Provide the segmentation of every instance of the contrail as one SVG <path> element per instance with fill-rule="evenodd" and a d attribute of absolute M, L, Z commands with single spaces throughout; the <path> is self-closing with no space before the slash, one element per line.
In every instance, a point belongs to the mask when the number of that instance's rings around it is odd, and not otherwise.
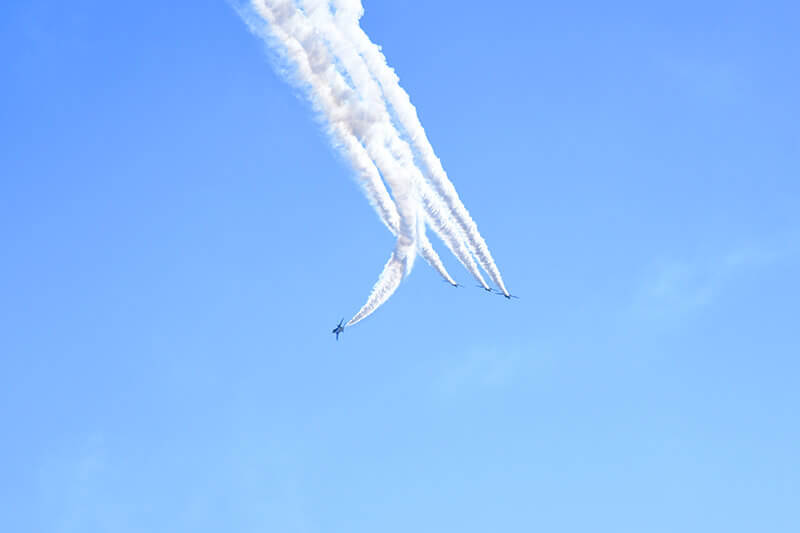
<path fill-rule="evenodd" d="M 353 135 L 343 129 L 340 123 L 332 126 L 334 137 L 341 143 L 339 148 L 345 155 L 356 172 L 359 184 L 381 220 L 393 235 L 397 236 L 399 229 L 399 215 L 396 206 L 384 184 L 377 169 L 364 148 Z M 450 285 L 456 285 L 456 283 L 443 264 L 426 235 L 423 228 L 418 234 L 419 241 L 418 245 L 420 254 L 432 268 L 434 268 Z"/>
<path fill-rule="evenodd" d="M 461 201 L 433 149 L 421 124 L 414 106 L 405 90 L 400 86 L 398 77 L 388 65 L 385 57 L 378 46 L 373 43 L 359 25 L 359 20 L 363 13 L 363 7 L 360 0 L 331 0 L 336 9 L 335 17 L 343 32 L 348 36 L 358 52 L 363 57 L 374 77 L 379 81 L 386 99 L 394 110 L 400 124 L 408 134 L 424 165 L 425 176 L 442 196 L 467 237 L 471 249 L 494 282 L 504 293 L 508 294 L 499 271 L 484 240 L 466 208 Z"/>
<path fill-rule="evenodd" d="M 254 32 L 285 56 L 290 72 L 289 76 L 307 95 L 319 117 L 324 120 L 333 143 L 354 169 L 359 184 L 381 220 L 397 238 L 395 247 L 364 305 L 346 325 L 352 326 L 370 315 L 389 298 L 412 269 L 417 252 L 449 283 L 456 285 L 424 232 L 427 223 L 451 251 L 484 288 L 488 288 L 476 263 L 475 257 L 495 283 L 507 294 L 500 275 L 482 238 L 435 155 L 408 97 L 380 51 L 361 30 L 358 21 L 364 11 L 359 0 L 326 0 L 249 0 L 249 8 L 239 7 L 239 12 Z M 398 123 L 408 136 L 411 144 L 402 135 Z"/>
<path fill-rule="evenodd" d="M 426 182 L 425 188 L 422 192 L 421 197 L 429 222 L 443 241 L 462 264 L 485 289 L 489 287 L 483 278 L 472 256 L 466 246 L 459 230 L 454 225 L 451 215 L 443 209 L 440 198 L 430 188 Z"/>
<path fill-rule="evenodd" d="M 370 203 L 374 208 L 382 221 L 393 235 L 398 236 L 399 216 L 397 209 L 384 184 L 377 169 L 370 159 L 366 151 L 360 143 L 352 136 L 343 131 L 335 132 L 335 136 L 342 144 L 340 148 L 348 157 L 356 171 L 359 182 Z M 418 245 L 420 254 L 432 268 L 433 268 L 451 285 L 457 284 L 446 269 L 422 228 L 418 234 L 419 241 Z M 358 161 L 359 166 L 355 167 L 354 161 Z"/>
<path fill-rule="evenodd" d="M 260 16 L 269 23 L 269 31 L 282 45 L 295 67 L 295 75 L 307 88 L 313 104 L 331 126 L 333 136 L 348 131 L 358 138 L 392 190 L 399 217 L 396 247 L 365 305 L 348 324 L 353 324 L 369 315 L 389 298 L 402 280 L 412 269 L 417 250 L 417 222 L 419 202 L 414 181 L 403 176 L 405 170 L 386 147 L 387 133 L 385 127 L 376 119 L 374 111 L 356 99 L 352 89 L 336 69 L 325 43 L 304 15 L 297 8 L 292 0 L 253 0 L 252 4 Z M 345 155 L 352 156 L 352 152 L 344 151 Z"/>
<path fill-rule="evenodd" d="M 301 0 L 301 4 L 313 26 L 320 34 L 327 44 L 359 94 L 379 116 L 379 120 L 386 125 L 385 131 L 389 145 L 395 158 L 414 179 L 418 185 L 429 222 L 451 251 L 484 288 L 488 288 L 469 251 L 464 245 L 464 234 L 456 224 L 449 209 L 442 202 L 441 196 L 437 194 L 425 180 L 418 168 L 414 163 L 414 155 L 408 143 L 403 140 L 394 125 L 380 86 L 371 73 L 364 60 L 336 23 L 327 0 Z"/>
<path fill-rule="evenodd" d="M 397 248 L 385 266 L 367 301 L 354 317 L 347 322 L 346 327 L 354 325 L 368 316 L 384 303 L 395 291 L 404 277 L 406 269 L 404 258 L 397 256 Z"/>

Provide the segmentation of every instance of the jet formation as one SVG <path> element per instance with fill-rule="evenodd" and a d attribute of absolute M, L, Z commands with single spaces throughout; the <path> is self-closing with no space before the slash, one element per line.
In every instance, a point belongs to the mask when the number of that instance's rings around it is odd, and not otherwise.
<path fill-rule="evenodd" d="M 519 299 L 519 296 L 514 295 L 503 291 L 497 290 L 487 286 L 479 285 L 475 286 L 487 292 L 505 297 L 507 299 Z M 343 318 L 336 327 L 331 332 L 336 335 L 336 340 L 338 341 L 339 334 L 343 333 L 344 329 L 343 322 Z M 442 280 L 455 288 L 463 287 L 463 285 L 456 283 L 451 283 L 448 281 Z"/>
<path fill-rule="evenodd" d="M 519 299 L 519 297 L 506 292 L 490 288 L 491 287 L 480 285 L 476 285 L 476 287 L 480 288 L 492 294 L 500 295 L 508 299 Z"/>

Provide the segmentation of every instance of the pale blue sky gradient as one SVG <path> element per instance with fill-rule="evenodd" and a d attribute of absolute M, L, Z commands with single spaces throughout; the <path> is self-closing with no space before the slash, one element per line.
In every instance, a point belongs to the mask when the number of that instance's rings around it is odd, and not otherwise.
<path fill-rule="evenodd" d="M 274 71 L 262 46 L 226 1 L 11 2 L 0 5 L 0 418 L 0 530 L 11 532 L 265 532 L 531 532 L 800 532 L 800 411 L 798 313 L 800 258 L 799 8 L 794 2 L 542 3 L 367 1 L 363 26 L 398 72 L 447 171 L 486 239 L 511 291 L 523 299 L 509 302 L 478 290 L 441 243 L 434 243 L 463 289 L 448 288 L 422 261 L 385 307 L 335 341 L 329 330 L 362 306 L 394 244 L 298 94 Z"/>

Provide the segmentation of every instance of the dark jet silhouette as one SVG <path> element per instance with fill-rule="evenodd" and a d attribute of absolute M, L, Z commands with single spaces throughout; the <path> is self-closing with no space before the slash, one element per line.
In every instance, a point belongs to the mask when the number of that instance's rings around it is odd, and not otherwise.
<path fill-rule="evenodd" d="M 343 322 L 343 318 L 342 318 L 337 326 L 331 331 L 336 335 L 336 339 L 338 342 L 338 335 L 344 331 L 344 328 L 342 324 Z"/>

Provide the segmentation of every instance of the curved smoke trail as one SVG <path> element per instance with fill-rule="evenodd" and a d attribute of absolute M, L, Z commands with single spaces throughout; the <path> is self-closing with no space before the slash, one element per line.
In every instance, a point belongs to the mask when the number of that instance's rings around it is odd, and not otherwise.
<path fill-rule="evenodd" d="M 422 205 L 434 230 L 462 264 L 484 288 L 488 287 L 464 242 L 464 236 L 439 194 L 431 188 L 414 162 L 414 156 L 410 147 L 393 125 L 390 111 L 384 98 L 381 87 L 373 76 L 364 60 L 336 23 L 328 0 L 300 0 L 306 15 L 326 43 L 358 93 L 376 113 L 379 121 L 386 126 L 385 130 L 388 144 L 395 158 L 417 185 L 422 201 Z"/>
<path fill-rule="evenodd" d="M 501 277 L 481 236 L 432 150 L 408 97 L 380 51 L 361 30 L 358 21 L 364 11 L 359 0 L 333 0 L 333 10 L 329 0 L 250 0 L 248 9 L 240 7 L 239 11 L 254 32 L 283 54 L 291 70 L 290 78 L 305 91 L 314 109 L 326 121 L 328 134 L 355 171 L 360 185 L 382 221 L 397 238 L 395 248 L 364 305 L 346 325 L 351 326 L 367 317 L 388 299 L 412 269 L 417 252 L 449 283 L 456 286 L 424 232 L 427 223 L 465 267 L 487 289 L 473 254 L 501 289 L 506 293 Z M 395 120 L 409 136 L 411 145 L 403 138 Z M 420 169 L 417 155 L 424 165 Z"/>
<path fill-rule="evenodd" d="M 294 74 L 306 87 L 312 102 L 331 126 L 331 134 L 339 139 L 342 132 L 347 140 L 347 131 L 358 138 L 373 162 L 381 171 L 392 190 L 399 215 L 395 250 L 380 276 L 367 302 L 350 323 L 354 323 L 366 317 L 388 299 L 412 267 L 416 255 L 418 203 L 414 186 L 402 177 L 403 170 L 385 147 L 386 133 L 375 119 L 373 113 L 354 97 L 353 91 L 335 67 L 325 44 L 306 18 L 291 0 L 255 0 L 251 3 L 260 16 L 268 22 L 268 30 L 281 45 L 295 68 Z M 344 150 L 345 156 L 352 157 L 359 153 Z"/>
<path fill-rule="evenodd" d="M 378 214 L 381 220 L 393 235 L 397 236 L 399 228 L 399 216 L 397 209 L 386 188 L 377 169 L 370 159 L 365 149 L 352 135 L 348 135 L 344 132 L 333 132 L 342 144 L 339 148 L 346 154 L 352 154 L 349 159 L 356 172 L 358 181 L 369 201 Z M 456 285 L 456 283 L 445 267 L 426 235 L 422 227 L 418 232 L 418 246 L 420 255 L 451 285 Z"/>
<path fill-rule="evenodd" d="M 508 294 L 500 273 L 485 242 L 446 174 L 438 157 L 436 156 L 407 93 L 400 85 L 398 76 L 388 65 L 385 57 L 378 46 L 373 43 L 360 26 L 359 20 L 363 13 L 363 7 L 360 0 L 333 0 L 333 4 L 336 8 L 336 18 L 341 28 L 367 63 L 372 74 L 381 84 L 385 98 L 393 108 L 400 124 L 404 128 L 424 163 L 425 175 L 445 200 L 468 239 L 469 246 L 492 279 L 504 294 Z"/>

